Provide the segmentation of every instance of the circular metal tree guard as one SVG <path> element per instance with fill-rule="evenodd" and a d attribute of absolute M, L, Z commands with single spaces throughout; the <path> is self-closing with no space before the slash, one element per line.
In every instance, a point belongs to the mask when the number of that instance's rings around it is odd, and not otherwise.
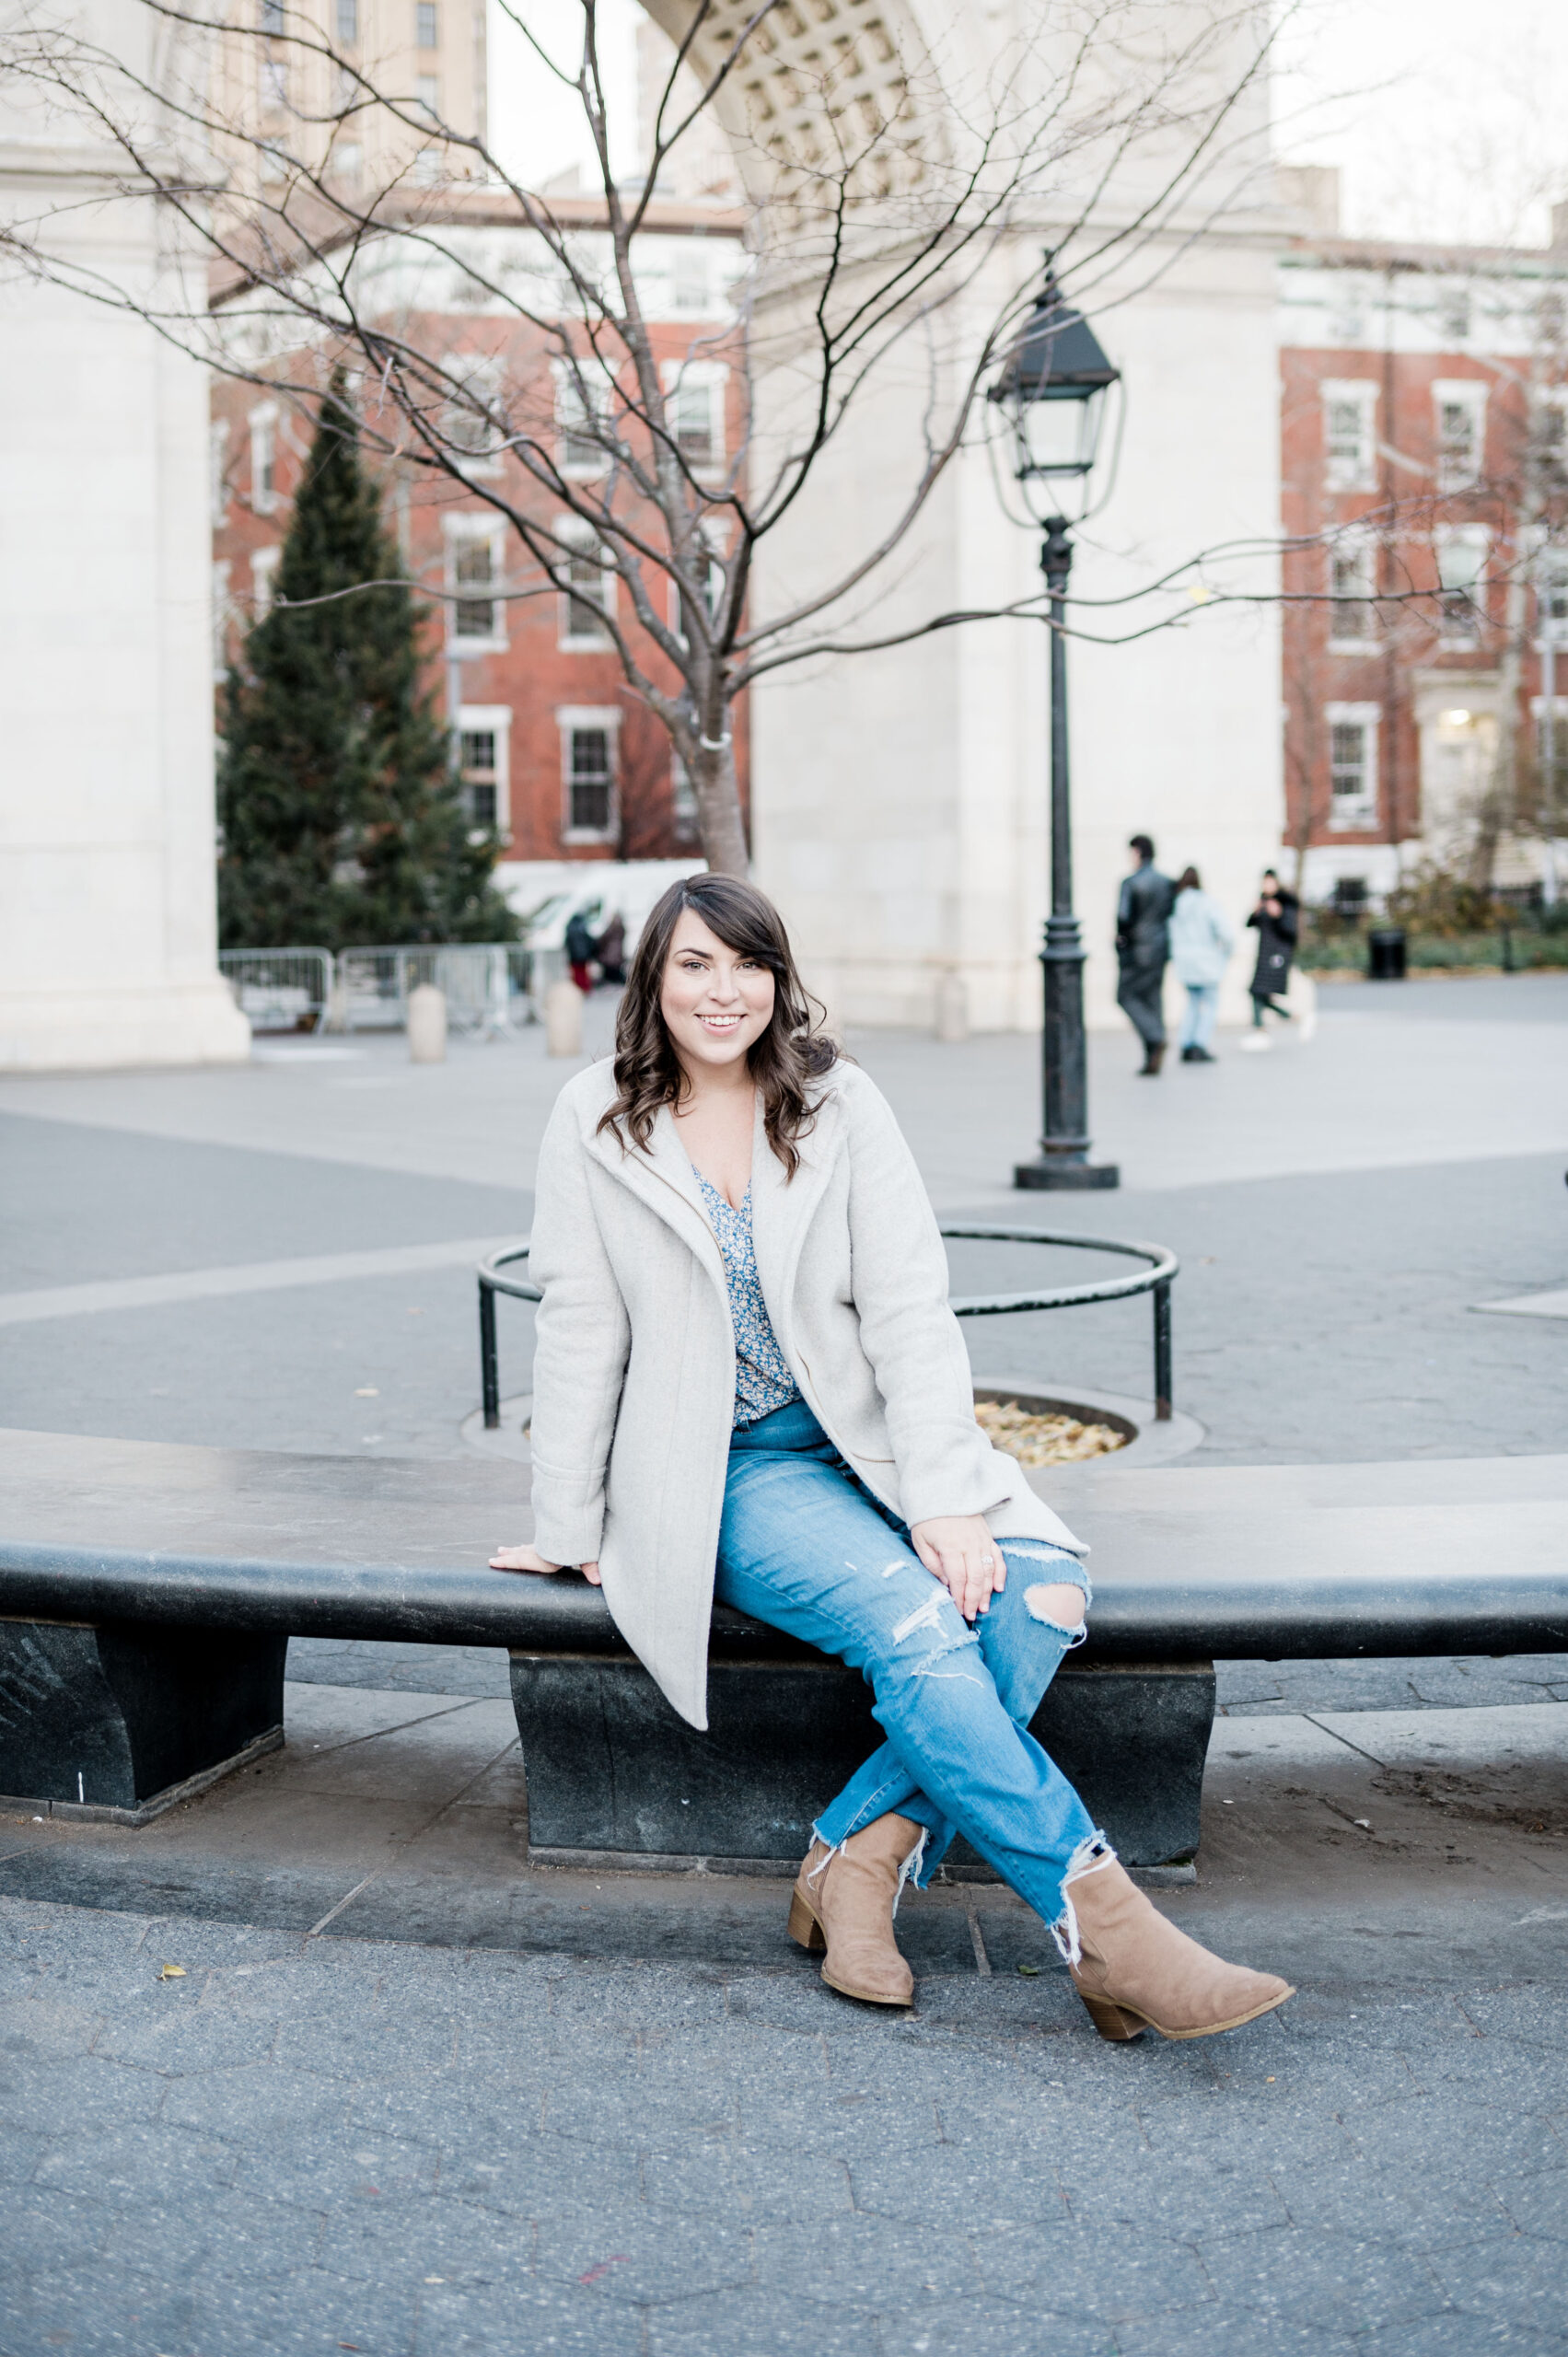
<path fill-rule="evenodd" d="M 1147 1243 L 986 1224 L 944 1225 L 939 1230 L 945 1239 L 1028 1244 L 1095 1251 L 1135 1259 L 1148 1264 L 1134 1273 L 1079 1284 L 955 1299 L 950 1306 L 958 1318 L 992 1317 L 1093 1305 L 1148 1294 L 1153 1297 L 1155 1420 L 1168 1422 L 1172 1409 L 1170 1288 L 1180 1263 L 1169 1248 Z M 543 1297 L 538 1285 L 505 1272 L 529 1257 L 529 1239 L 491 1253 L 479 1263 L 478 1272 L 483 1419 L 486 1430 L 500 1427 L 500 1393 L 495 1304 L 498 1295 L 537 1303 Z"/>

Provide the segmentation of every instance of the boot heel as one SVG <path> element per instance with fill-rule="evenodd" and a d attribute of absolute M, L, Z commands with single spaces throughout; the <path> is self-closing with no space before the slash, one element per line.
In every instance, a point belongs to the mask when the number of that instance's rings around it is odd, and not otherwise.
<path fill-rule="evenodd" d="M 826 1948 L 825 1937 L 814 1912 L 797 1890 L 793 1893 L 787 1924 L 787 1934 L 809 1953 L 823 1953 Z"/>
<path fill-rule="evenodd" d="M 1080 1990 L 1078 1993 L 1093 2023 L 1102 2038 L 1113 2042 L 1125 2042 L 1141 2036 L 1148 2026 L 1140 2016 L 1127 2013 L 1109 2000 L 1089 1996 Z"/>

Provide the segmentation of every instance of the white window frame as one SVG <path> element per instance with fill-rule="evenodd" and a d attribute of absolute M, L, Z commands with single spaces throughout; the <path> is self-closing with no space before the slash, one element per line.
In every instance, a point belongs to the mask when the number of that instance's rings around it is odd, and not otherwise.
<path fill-rule="evenodd" d="M 1568 482 L 1568 387 L 1559 385 L 1533 389 L 1531 399 L 1532 441 L 1537 478 L 1549 492 L 1561 491 Z"/>
<path fill-rule="evenodd" d="M 1351 379 L 1324 379 L 1320 386 L 1323 428 L 1324 482 L 1330 493 L 1367 492 L 1376 490 L 1377 420 L 1379 388 L 1375 380 L 1361 377 Z M 1353 404 L 1361 412 L 1354 455 L 1336 455 L 1330 451 L 1330 418 L 1332 407 L 1338 403 Z"/>
<path fill-rule="evenodd" d="M 1466 379 L 1435 379 L 1432 386 L 1436 489 L 1444 496 L 1477 486 L 1484 471 L 1488 387 L 1483 381 Z M 1456 407 L 1469 413 L 1470 453 L 1469 459 L 1457 459 L 1445 446 L 1442 416 L 1446 407 Z"/>
<path fill-rule="evenodd" d="M 253 514 L 271 515 L 278 507 L 277 468 L 279 411 L 275 402 L 265 402 L 253 408 L 249 414 L 250 482 L 250 504 Z"/>
<path fill-rule="evenodd" d="M 1486 616 L 1486 590 L 1491 536 L 1484 525 L 1466 524 L 1436 527 L 1433 532 L 1433 548 L 1438 569 L 1440 599 L 1446 592 L 1468 591 L 1474 611 L 1474 622 L 1461 631 L 1453 627 L 1440 602 L 1438 628 L 1441 648 L 1471 651 L 1481 637 Z M 1479 560 L 1472 576 L 1465 582 L 1444 583 L 1443 577 L 1443 552 L 1457 547 L 1478 551 Z"/>
<path fill-rule="evenodd" d="M 454 401 L 446 404 L 442 428 L 452 461 L 466 477 L 495 477 L 502 471 L 505 454 L 505 435 Z M 505 382 L 502 363 L 494 355 L 467 352 L 448 352 L 439 364 L 447 377 L 466 387 L 477 400 L 497 407 Z M 469 451 L 457 437 L 463 428 L 482 428 L 490 437 L 482 447 Z"/>
<path fill-rule="evenodd" d="M 560 593 L 558 646 L 563 653 L 614 653 L 616 644 L 609 631 L 589 633 L 575 633 L 572 626 L 574 608 L 597 604 L 608 618 L 615 617 L 617 576 L 611 558 L 587 525 L 563 526 L 557 534 L 564 548 L 558 564 L 564 565 L 568 560 L 567 552 L 580 560 L 589 560 L 598 552 L 600 592 L 597 600 L 588 595 L 586 586 L 574 589 L 562 588 Z"/>
<path fill-rule="evenodd" d="M 447 644 L 454 656 L 462 656 L 505 651 L 507 645 L 505 602 L 501 594 L 504 584 L 505 524 L 503 519 L 485 511 L 467 510 L 442 516 L 445 559 L 447 633 Z M 493 628 L 491 634 L 483 637 L 462 631 L 459 626 L 459 597 L 458 561 L 459 549 L 480 541 L 491 546 Z"/>
<path fill-rule="evenodd" d="M 1568 645 L 1568 546 L 1559 545 L 1540 549 L 1532 573 L 1536 601 L 1534 642 L 1538 652 L 1545 647 L 1549 638 L 1554 650 Z"/>
<path fill-rule="evenodd" d="M 1374 702 L 1329 702 L 1323 708 L 1330 758 L 1329 830 L 1337 832 L 1365 832 L 1376 829 L 1378 823 L 1379 744 L 1383 706 Z M 1363 791 L 1355 804 L 1337 803 L 1333 791 L 1333 730 L 1341 726 L 1359 726 L 1363 731 Z"/>
<path fill-rule="evenodd" d="M 583 395 L 604 426 L 613 419 L 614 377 L 596 360 L 585 359 L 573 367 L 558 358 L 552 363 L 557 470 L 564 481 L 588 481 L 610 470 L 610 451 L 596 448 L 581 459 L 570 456 L 571 439 L 583 416 Z"/>
<path fill-rule="evenodd" d="M 1376 605 L 1376 540 L 1367 533 L 1341 533 L 1329 542 L 1327 552 L 1330 598 L 1329 612 L 1329 652 L 1361 656 L 1376 651 L 1379 644 Z M 1334 591 L 1336 568 L 1354 563 L 1363 585 L 1354 596 L 1341 596 Z M 1353 636 L 1337 627 L 1349 606 L 1358 607 L 1365 615 L 1365 629 Z"/>
<path fill-rule="evenodd" d="M 227 673 L 227 633 L 232 616 L 232 600 L 230 589 L 231 565 L 227 560 L 215 562 L 212 567 L 211 588 L 212 656 L 215 681 L 222 682 Z"/>
<path fill-rule="evenodd" d="M 221 527 L 226 520 L 228 502 L 226 473 L 230 424 L 226 417 L 211 421 L 209 438 L 209 487 L 211 520 L 215 527 Z"/>
<path fill-rule="evenodd" d="M 1475 332 L 1475 309 L 1473 290 L 1469 282 L 1461 282 L 1441 285 L 1434 304 L 1433 316 L 1435 339 L 1441 350 L 1453 350 L 1470 342 Z"/>
<path fill-rule="evenodd" d="M 580 707 L 557 707 L 554 717 L 560 733 L 562 788 L 562 843 L 566 844 L 591 844 L 613 842 L 619 830 L 620 749 L 621 708 L 617 706 Z M 602 830 L 575 828 L 572 824 L 573 741 L 575 731 L 605 729 L 610 738 L 610 789 L 607 826 Z"/>
<path fill-rule="evenodd" d="M 512 707 L 505 705 L 459 704 L 458 719 L 459 751 L 463 734 L 488 732 L 495 738 L 494 779 L 496 801 L 495 833 L 504 844 L 512 841 L 510 783 L 510 737 L 513 717 Z"/>
<path fill-rule="evenodd" d="M 730 372 L 726 364 L 709 360 L 677 360 L 664 362 L 660 369 L 668 424 L 679 447 L 673 408 L 683 391 L 703 392 L 707 397 L 713 447 L 709 456 L 700 460 L 686 458 L 685 462 L 694 476 L 708 476 L 722 470 L 726 459 L 726 389 Z"/>
<path fill-rule="evenodd" d="M 414 0 L 415 46 L 421 52 L 440 49 L 439 0 Z M 431 37 L 429 41 L 424 40 L 425 9 L 428 8 Z"/>
<path fill-rule="evenodd" d="M 714 295 L 714 250 L 705 238 L 690 236 L 672 239 L 669 253 L 670 309 L 677 318 L 698 318 L 713 316 L 716 308 Z"/>
<path fill-rule="evenodd" d="M 252 626 L 270 612 L 275 598 L 275 579 L 282 554 L 281 543 L 252 551 L 250 559 L 251 587 L 251 615 Z"/>

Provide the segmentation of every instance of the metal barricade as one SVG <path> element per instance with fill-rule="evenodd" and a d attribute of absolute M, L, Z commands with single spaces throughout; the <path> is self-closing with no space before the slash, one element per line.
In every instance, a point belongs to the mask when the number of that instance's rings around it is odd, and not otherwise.
<path fill-rule="evenodd" d="M 1143 1260 L 1150 1265 L 1134 1274 L 1030 1292 L 958 1298 L 949 1305 L 958 1318 L 1016 1314 L 1090 1305 L 1149 1293 L 1153 1299 L 1153 1348 L 1156 1422 L 1171 1420 L 1173 1397 L 1170 1289 L 1180 1264 L 1170 1249 L 1146 1243 L 996 1225 L 943 1225 L 939 1232 L 946 1239 L 1016 1243 L 1090 1250 Z M 528 1239 L 486 1256 L 478 1267 L 483 1420 L 486 1430 L 499 1428 L 500 1393 L 495 1303 L 497 1294 L 537 1303 L 543 1297 L 536 1284 L 503 1272 L 529 1255 Z"/>
<path fill-rule="evenodd" d="M 330 951 L 317 947 L 296 947 L 267 951 L 241 950 L 220 952 L 218 963 L 241 1012 L 249 1018 L 253 1032 L 313 1032 L 322 1028 L 332 996 L 334 958 Z"/>
<path fill-rule="evenodd" d="M 497 1034 L 536 1019 L 531 999 L 532 953 L 522 944 L 367 946 L 340 952 L 331 1028 L 343 1030 L 406 1028 L 409 993 L 421 984 L 433 983 L 447 996 L 448 1028 L 455 1031 Z"/>

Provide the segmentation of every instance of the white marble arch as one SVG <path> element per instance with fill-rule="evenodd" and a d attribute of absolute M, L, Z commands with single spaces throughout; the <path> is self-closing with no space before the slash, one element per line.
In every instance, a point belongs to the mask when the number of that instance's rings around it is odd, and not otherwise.
<path fill-rule="evenodd" d="M 0 291 L 0 646 L 6 756 L 0 763 L 0 1071 L 232 1061 L 249 1054 L 250 1031 L 215 965 L 212 585 L 206 371 L 132 316 L 62 285 L 13 273 Z M 175 224 L 143 199 L 114 200 L 122 162 L 94 144 L 88 125 L 30 110 L 14 88 L 0 99 L 0 206 L 7 222 L 41 227 L 51 255 L 69 271 L 176 308 L 203 284 L 201 258 L 180 245 Z M 145 73 L 151 68 L 152 14 L 129 0 L 93 0 L 80 14 L 87 35 Z"/>
<path fill-rule="evenodd" d="M 753 699 L 754 844 L 758 877 L 784 906 L 812 980 L 841 1020 L 931 1026 L 940 993 L 978 1028 L 1035 1028 L 1040 1016 L 1038 949 L 1045 900 L 1045 648 L 1039 625 L 995 621 L 761 683 Z M 1158 243 L 1098 273 L 1093 316 L 1127 383 L 1127 426 L 1112 500 L 1080 549 L 1074 585 L 1094 598 L 1120 597 L 1221 540 L 1272 541 L 1278 524 L 1278 394 L 1272 258 L 1282 225 L 1268 202 L 1266 93 L 1260 84 L 1232 126 L 1230 187 L 1219 217 L 1212 179 Z M 1110 937 L 1128 834 L 1152 832 L 1164 866 L 1195 864 L 1240 920 L 1282 839 L 1283 787 L 1279 650 L 1272 608 L 1197 610 L 1180 630 L 1121 647 L 1074 644 L 1070 652 L 1077 907 L 1085 926 L 1090 1022 L 1118 1027 Z M 753 196 L 767 198 L 772 169 L 809 152 L 823 66 L 833 67 L 839 99 L 900 127 L 889 142 L 911 189 L 965 154 L 976 110 L 944 111 L 933 93 L 981 91 L 997 68 L 1046 71 L 1027 46 L 1039 0 L 792 0 L 769 18 L 766 62 L 738 76 L 724 106 Z M 864 548 L 907 482 L 924 389 L 912 378 L 868 404 L 785 530 L 762 545 L 754 579 L 761 611 L 824 582 Z M 1002 517 L 987 461 L 977 451 L 955 467 L 910 546 L 853 609 L 863 626 L 1025 596 L 1037 581 L 1038 543 Z M 1075 194 L 1069 177 L 1057 194 L 1017 208 L 1015 229 L 991 251 L 968 298 L 975 326 L 1035 273 Z M 1155 159 L 1126 165 L 1101 202 L 1102 219 L 1134 213 Z M 672 36 L 688 21 L 683 0 L 643 0 L 648 13 Z M 1223 1006 L 1240 1020 L 1249 966 L 1238 951 Z M 747 0 L 720 0 L 718 33 L 745 22 Z M 1249 586 L 1268 594 L 1276 578 L 1267 554 L 1251 563 Z M 758 434 L 766 442 L 772 395 L 762 376 Z M 1173 25 L 1187 0 L 1166 0 L 1152 14 Z"/>

